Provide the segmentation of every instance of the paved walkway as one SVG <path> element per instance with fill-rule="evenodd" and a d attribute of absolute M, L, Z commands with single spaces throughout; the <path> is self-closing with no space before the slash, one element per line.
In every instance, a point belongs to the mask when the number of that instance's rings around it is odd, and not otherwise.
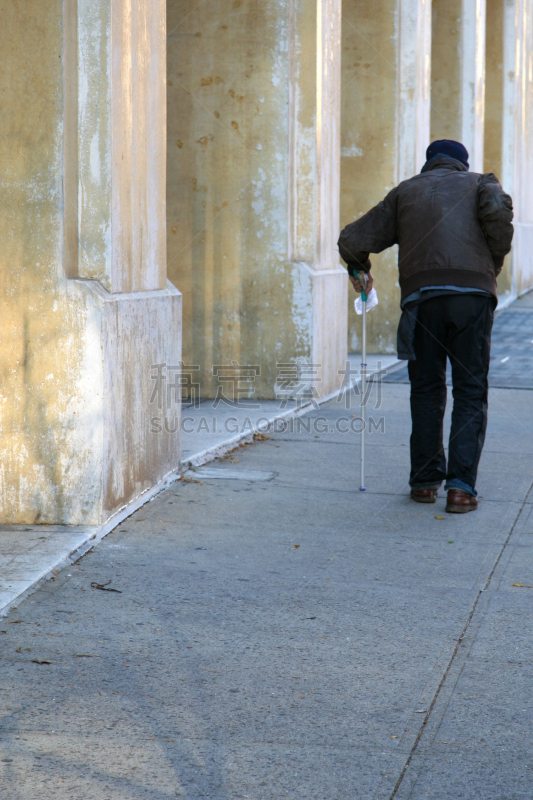
<path fill-rule="evenodd" d="M 157 493 L 158 486 L 123 510 L 101 527 L 80 526 L 28 525 L 0 525 L 0 615 L 29 592 L 41 581 L 77 558 L 96 544 L 122 521 Z M 294 402 L 264 401 L 232 405 L 206 401 L 197 407 L 184 409 L 182 421 L 182 460 L 175 474 L 168 477 L 165 486 L 189 468 L 204 464 L 234 448 L 242 441 L 251 441 L 255 432 L 263 430 L 272 422 L 291 419 L 311 406 L 307 401 Z M 386 369 L 390 370 L 400 365 L 395 356 L 368 356 L 369 376 Z M 361 357 L 351 355 L 349 368 L 352 382 L 356 382 Z"/>
<path fill-rule="evenodd" d="M 165 800 L 169 798 L 347 800 L 523 800 L 532 798 L 533 738 L 532 604 L 533 570 L 533 420 L 530 391 L 491 388 L 488 436 L 479 474 L 480 509 L 461 517 L 445 514 L 443 492 L 436 505 L 420 506 L 408 499 L 409 387 L 386 383 L 379 405 L 376 385 L 370 404 L 377 429 L 368 438 L 368 492 L 356 491 L 360 438 L 348 428 L 358 412 L 355 396 L 348 407 L 334 401 L 312 413 L 307 424 L 247 445 L 170 487 L 118 527 L 98 547 L 24 600 L 0 623 L 2 723 L 0 730 L 0 800 Z"/>
<path fill-rule="evenodd" d="M 190 465 L 197 466 L 213 459 L 215 455 L 221 455 L 245 437 L 258 430 L 262 431 L 274 420 L 288 419 L 312 406 L 303 402 L 277 400 L 256 402 L 252 398 L 242 404 L 231 405 L 208 400 L 195 407 L 184 408 L 182 422 L 182 463 L 185 468 Z M 386 370 L 392 373 L 401 364 L 394 355 L 367 355 L 368 372 L 370 376 Z M 349 354 L 349 372 L 348 379 L 353 383 L 357 381 L 360 369 L 361 357 L 357 354 Z"/>

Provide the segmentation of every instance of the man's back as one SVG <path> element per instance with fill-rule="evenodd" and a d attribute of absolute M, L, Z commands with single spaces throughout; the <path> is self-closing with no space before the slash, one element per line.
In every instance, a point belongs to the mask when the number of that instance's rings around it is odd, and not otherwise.
<path fill-rule="evenodd" d="M 496 276 L 501 268 L 504 255 L 509 251 L 513 232 L 511 198 L 505 194 L 494 175 L 471 173 L 456 159 L 444 156 L 433 160 L 422 173 L 402 182 L 390 192 L 384 200 L 358 220 L 345 228 L 339 241 L 339 252 L 348 263 L 365 264 L 370 253 L 377 253 L 394 244 L 399 244 L 399 276 L 403 299 L 424 286 L 451 285 L 482 289 L 496 296 Z"/>

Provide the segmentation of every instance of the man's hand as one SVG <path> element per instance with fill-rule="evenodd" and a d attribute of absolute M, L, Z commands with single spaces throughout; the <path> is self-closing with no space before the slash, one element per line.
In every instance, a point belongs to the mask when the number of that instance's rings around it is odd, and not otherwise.
<path fill-rule="evenodd" d="M 373 286 L 373 276 L 370 270 L 366 275 L 367 280 L 363 288 L 362 284 L 357 277 L 348 276 L 353 287 L 358 294 L 364 289 L 367 295 L 371 290 Z"/>

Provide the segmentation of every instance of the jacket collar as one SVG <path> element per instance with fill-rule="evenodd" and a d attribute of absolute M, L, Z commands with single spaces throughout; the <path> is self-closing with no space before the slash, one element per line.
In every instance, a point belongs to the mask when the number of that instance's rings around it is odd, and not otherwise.
<path fill-rule="evenodd" d="M 467 172 L 468 170 L 462 162 L 449 156 L 438 154 L 426 162 L 421 171 L 421 173 L 427 172 L 436 169 L 444 169 Z"/>

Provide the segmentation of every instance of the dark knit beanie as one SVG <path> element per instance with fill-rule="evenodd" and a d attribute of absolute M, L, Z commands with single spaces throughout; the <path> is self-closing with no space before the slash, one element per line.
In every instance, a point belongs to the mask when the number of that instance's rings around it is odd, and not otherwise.
<path fill-rule="evenodd" d="M 464 145 L 459 142 L 451 140 L 438 140 L 431 143 L 427 149 L 426 154 L 427 161 L 431 160 L 439 155 L 447 156 L 455 159 L 459 161 L 468 169 L 469 167 L 468 159 L 469 155 Z"/>

